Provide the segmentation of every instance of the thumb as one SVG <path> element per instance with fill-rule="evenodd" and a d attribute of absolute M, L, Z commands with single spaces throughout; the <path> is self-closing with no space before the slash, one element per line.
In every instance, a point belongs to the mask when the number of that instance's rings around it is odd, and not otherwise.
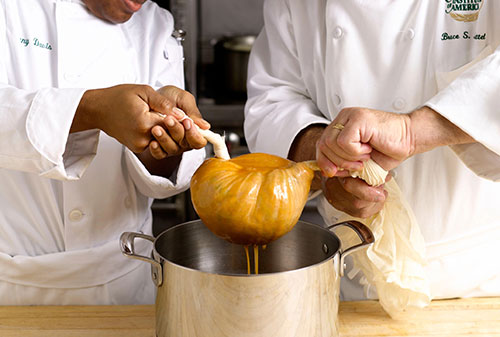
<path fill-rule="evenodd" d="M 150 115 L 151 121 L 153 125 L 157 125 L 163 123 L 163 119 L 168 115 L 172 115 L 173 113 L 172 111 L 174 106 L 173 102 L 166 97 L 157 92 L 152 90 L 147 97 L 147 104 L 149 105 Z"/>
<path fill-rule="evenodd" d="M 371 159 L 375 162 L 386 171 L 389 171 L 397 167 L 400 163 L 400 161 L 396 159 L 386 155 L 376 150 L 372 150 L 374 151 L 371 154 Z"/>
<path fill-rule="evenodd" d="M 196 101 L 192 95 L 182 95 L 178 101 L 177 106 L 189 117 L 193 120 L 193 122 L 203 129 L 210 129 L 210 124 L 205 120 L 204 120 L 197 106 Z M 178 109 L 174 108 L 174 111 Z"/>

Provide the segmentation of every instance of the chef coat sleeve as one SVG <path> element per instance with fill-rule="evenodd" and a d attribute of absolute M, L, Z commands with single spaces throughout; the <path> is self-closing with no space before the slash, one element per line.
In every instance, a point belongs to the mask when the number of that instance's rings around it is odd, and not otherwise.
<path fill-rule="evenodd" d="M 439 113 L 461 129 L 475 139 L 477 143 L 451 146 L 462 161 L 473 171 L 480 176 L 493 181 L 500 181 L 500 115 L 499 111 L 500 103 L 500 46 L 492 53 L 466 70 L 433 97 L 425 104 Z"/>
<path fill-rule="evenodd" d="M 244 129 L 247 142 L 251 152 L 265 152 L 284 157 L 288 156 L 289 149 L 294 139 L 301 130 L 312 124 L 329 124 L 329 120 L 323 116 L 309 95 L 303 80 L 294 35 L 294 29 L 301 29 L 293 26 L 286 0 L 266 1 L 264 8 L 264 27 L 252 48 L 249 64 L 247 87 L 248 93 L 248 100 L 245 107 L 245 116 Z"/>
<path fill-rule="evenodd" d="M 194 150 L 188 151 L 183 153 L 181 161 L 178 168 L 169 179 L 159 176 L 152 175 L 132 151 L 124 147 L 125 155 L 125 161 L 127 169 L 135 185 L 139 192 L 146 196 L 157 199 L 163 199 L 175 195 L 188 189 L 190 185 L 191 177 L 204 160 L 206 154 L 205 149 Z"/>
<path fill-rule="evenodd" d="M 96 153 L 98 138 L 98 131 L 89 131 L 69 134 L 70 129 L 76 109 L 85 89 L 66 89 L 46 88 L 34 92 L 30 92 L 7 85 L 4 77 L 0 81 L 0 125 L 0 168 L 9 169 L 34 173 L 47 178 L 65 180 L 75 180 L 80 178 Z"/>
<path fill-rule="evenodd" d="M 81 89 L 67 89 L 45 88 L 32 92 L 20 89 L 9 85 L 5 60 L 8 53 L 5 47 L 0 47 L 0 168 L 34 173 L 44 177 L 65 180 L 74 180 L 80 177 L 94 156 L 97 147 L 98 137 L 98 131 L 82 132 L 68 135 L 76 109 L 85 90 Z M 6 35 L 6 21 L 4 16 L 0 14 L 0 46 L 7 46 Z"/>

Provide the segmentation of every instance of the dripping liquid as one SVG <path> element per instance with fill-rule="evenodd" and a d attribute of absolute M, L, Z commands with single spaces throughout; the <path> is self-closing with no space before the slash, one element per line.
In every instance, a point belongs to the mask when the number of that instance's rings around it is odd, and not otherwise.
<path fill-rule="evenodd" d="M 247 267 L 247 273 L 249 276 L 251 272 L 250 263 L 249 254 L 249 250 L 247 245 L 244 246 L 244 247 L 246 255 Z"/>
<path fill-rule="evenodd" d="M 255 273 L 257 276 L 258 272 L 258 246 L 256 245 L 254 245 L 254 255 L 255 269 Z"/>
<path fill-rule="evenodd" d="M 254 272 L 256 275 L 259 274 L 259 254 L 258 245 L 254 245 L 254 260 L 255 264 L 254 267 Z M 251 273 L 251 267 L 249 250 L 249 246 L 247 245 L 245 246 L 244 247 L 246 256 L 247 268 L 247 274 L 250 275 Z M 263 245 L 262 248 L 264 250 L 266 249 L 267 245 Z"/>

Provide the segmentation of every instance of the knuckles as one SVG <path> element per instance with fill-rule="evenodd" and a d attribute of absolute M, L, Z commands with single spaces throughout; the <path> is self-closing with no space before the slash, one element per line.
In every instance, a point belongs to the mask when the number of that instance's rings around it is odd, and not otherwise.
<path fill-rule="evenodd" d="M 326 136 L 322 138 L 319 143 L 320 147 L 320 149 L 324 150 L 328 148 L 333 148 L 336 144 L 336 139 L 333 137 L 326 137 Z"/>
<path fill-rule="evenodd" d="M 352 200 L 352 205 L 354 210 L 357 210 L 361 213 L 366 206 L 367 206 L 367 202 L 363 200 L 355 198 L 355 199 Z"/>
<path fill-rule="evenodd" d="M 180 94 L 181 100 L 186 101 L 195 101 L 194 95 L 187 91 L 182 91 Z"/>
<path fill-rule="evenodd" d="M 172 102 L 169 100 L 165 98 L 165 100 L 164 98 L 160 104 L 160 106 L 163 112 L 168 112 L 172 110 L 174 106 Z"/>
<path fill-rule="evenodd" d="M 331 141 L 330 141 L 327 139 L 322 139 L 317 143 L 317 147 L 321 153 L 325 154 L 326 153 L 330 152 L 331 146 Z"/>

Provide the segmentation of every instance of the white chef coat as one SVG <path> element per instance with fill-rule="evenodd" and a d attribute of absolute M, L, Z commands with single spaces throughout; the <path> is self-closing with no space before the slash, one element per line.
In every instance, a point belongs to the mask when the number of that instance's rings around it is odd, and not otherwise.
<path fill-rule="evenodd" d="M 133 153 L 114 139 L 96 130 L 68 134 L 79 100 L 86 89 L 107 87 L 124 83 L 148 84 L 156 88 L 169 84 L 183 87 L 183 61 L 182 48 L 171 35 L 173 28 L 173 16 L 152 2 L 146 2 L 141 10 L 124 24 L 110 24 L 93 16 L 82 2 L 77 0 L 0 0 L 0 286 L 0 304 L 99 304 L 154 303 L 154 287 L 147 263 L 128 259 L 120 253 L 118 238 L 123 231 L 140 231 L 151 234 L 151 198 L 165 198 L 187 190 L 192 175 L 205 157 L 204 149 L 185 152 L 176 173 L 169 179 L 151 175 Z M 153 248 L 144 242 L 137 242 L 139 252 Z"/>
<path fill-rule="evenodd" d="M 245 135 L 251 151 L 262 151 L 286 157 L 293 140 L 300 131 L 312 123 L 329 124 L 343 107 L 357 106 L 404 113 L 425 105 L 430 106 L 476 139 L 478 144 L 438 148 L 411 158 L 394 170 L 395 179 L 415 213 L 427 246 L 427 270 L 431 283 L 431 290 L 433 298 L 500 295 L 500 202 L 500 178 L 500 112 L 500 50 L 500 2 L 493 0 L 478 1 L 480 11 L 477 20 L 463 21 L 472 11 L 460 11 L 461 1 L 435 0 L 396 1 L 392 0 L 363 1 L 319 0 L 268 0 L 265 4 L 265 26 L 253 47 L 249 67 L 248 91 L 250 96 L 245 109 Z M 343 278 L 343 299 L 358 299 L 377 295 L 362 293 L 358 283 Z M 339 214 L 321 195 L 318 203 L 327 224 L 335 222 Z"/>

